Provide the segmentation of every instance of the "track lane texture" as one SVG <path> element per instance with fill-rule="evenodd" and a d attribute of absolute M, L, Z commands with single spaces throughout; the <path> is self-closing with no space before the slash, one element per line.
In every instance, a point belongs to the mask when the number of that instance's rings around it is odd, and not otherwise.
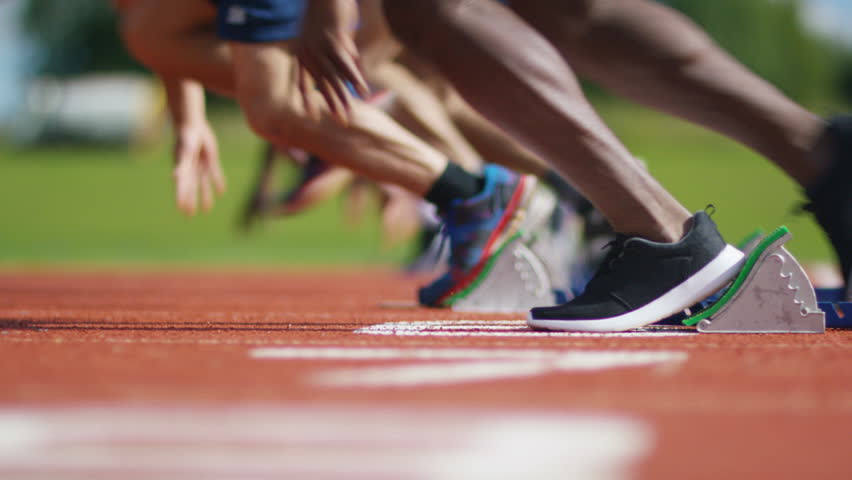
<path fill-rule="evenodd" d="M 451 411 L 499 417 L 514 413 L 622 416 L 647 424 L 653 438 L 652 449 L 628 474 L 641 478 L 852 478 L 852 461 L 847 453 L 852 441 L 852 337 L 851 331 L 830 331 L 824 335 L 668 335 L 656 331 L 633 336 L 530 335 L 514 315 L 482 315 L 412 307 L 414 290 L 426 279 L 404 277 L 389 271 L 347 271 L 313 272 L 87 272 L 7 272 L 0 274 L 0 406 L 4 412 L 90 408 L 155 409 L 303 408 L 358 409 L 392 408 L 411 413 Z M 568 368 L 569 356 L 596 356 L 595 352 L 674 352 L 684 355 L 683 361 L 583 370 Z M 319 381 L 328 372 L 367 372 L 374 378 L 427 375 L 428 383 L 330 385 Z M 415 335 L 373 335 L 355 332 L 380 324 L 417 325 L 434 321 L 442 327 Z M 256 358 L 251 352 L 259 348 L 284 348 L 293 359 Z M 316 358 L 315 352 L 355 352 L 355 358 Z M 504 358 L 475 359 L 477 352 L 508 352 Z M 410 358 L 436 351 L 441 358 Z M 454 335 L 433 335 L 441 329 L 454 331 Z M 327 478 L 306 473 L 303 478 Z M 404 353 L 387 356 L 388 349 Z M 506 369 L 520 372 L 506 377 Z M 459 371 L 461 380 L 449 381 Z"/>

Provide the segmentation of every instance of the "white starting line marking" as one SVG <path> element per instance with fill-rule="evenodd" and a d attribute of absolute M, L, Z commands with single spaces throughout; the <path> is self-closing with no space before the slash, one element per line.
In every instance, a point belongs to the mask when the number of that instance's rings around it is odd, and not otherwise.
<path fill-rule="evenodd" d="M 404 409 L 290 408 L 195 409 L 0 409 L 0 478 L 27 478 L 77 480 L 96 478 L 149 479 L 244 479 L 309 480 L 313 478 L 452 480 L 546 480 L 566 478 L 611 480 L 633 477 L 636 465 L 652 451 L 653 436 L 647 425 L 629 418 L 602 415 L 526 414 L 509 411 L 449 411 L 425 408 Z"/>
<path fill-rule="evenodd" d="M 505 320 L 501 321 L 479 320 L 459 320 L 457 321 L 437 321 L 393 322 L 374 325 L 355 330 L 355 334 L 407 336 L 472 336 L 505 337 L 607 337 L 625 338 L 648 337 L 685 336 L 698 335 L 695 331 L 672 326 L 651 326 L 627 332 L 599 333 L 571 332 L 550 332 L 534 331 L 529 328 L 524 321 Z"/>
<path fill-rule="evenodd" d="M 658 366 L 677 367 L 689 357 L 685 352 L 669 351 L 630 351 L 498 349 L 366 348 L 317 348 L 282 347 L 252 349 L 250 355 L 255 359 L 366 361 L 405 360 L 418 362 L 414 364 L 337 369 L 320 372 L 312 375 L 310 381 L 319 385 L 331 387 L 371 387 L 435 385 L 535 376 L 556 372 L 586 372 L 620 368 Z"/>

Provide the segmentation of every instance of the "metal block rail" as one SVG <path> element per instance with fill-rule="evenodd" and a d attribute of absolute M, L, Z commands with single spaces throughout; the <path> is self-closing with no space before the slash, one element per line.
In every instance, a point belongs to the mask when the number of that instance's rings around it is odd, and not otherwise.
<path fill-rule="evenodd" d="M 764 239 L 750 252 L 740 273 L 725 293 L 707 308 L 685 320 L 684 325 L 696 326 L 700 332 L 711 333 L 825 333 L 826 315 L 819 307 L 814 289 L 803 269 L 796 260 L 783 246 L 792 236 L 787 228 L 782 226 Z"/>
<path fill-rule="evenodd" d="M 833 328 L 852 328 L 852 302 L 848 301 L 846 297 L 843 289 L 838 288 L 836 289 L 816 289 L 816 294 L 819 308 L 826 314 L 826 327 Z"/>

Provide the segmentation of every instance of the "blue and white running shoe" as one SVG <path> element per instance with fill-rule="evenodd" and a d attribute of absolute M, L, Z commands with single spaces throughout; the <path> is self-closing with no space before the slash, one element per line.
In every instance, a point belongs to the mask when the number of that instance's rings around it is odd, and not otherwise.
<path fill-rule="evenodd" d="M 448 307 L 471 292 L 487 272 L 489 264 L 509 242 L 521 236 L 533 239 L 536 231 L 546 227 L 556 207 L 556 197 L 552 192 L 539 186 L 535 176 L 516 174 L 500 166 L 488 165 L 483 171 L 485 183 L 481 193 L 469 199 L 459 200 L 444 212 L 440 213 L 450 245 L 449 271 L 418 292 L 421 305 L 433 307 Z"/>

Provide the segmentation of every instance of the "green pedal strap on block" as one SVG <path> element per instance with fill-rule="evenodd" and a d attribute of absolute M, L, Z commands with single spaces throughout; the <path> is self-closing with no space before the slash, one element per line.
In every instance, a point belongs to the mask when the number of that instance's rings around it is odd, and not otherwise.
<path fill-rule="evenodd" d="M 548 269 L 537 255 L 525 245 L 523 235 L 519 232 L 507 241 L 488 262 L 475 280 L 467 287 L 449 298 L 445 303 L 455 311 L 474 312 L 495 312 L 514 313 L 525 312 L 533 307 L 557 302 Z"/>
<path fill-rule="evenodd" d="M 787 227 L 782 226 L 761 240 L 750 252 L 741 271 L 726 292 L 708 308 L 684 320 L 684 325 L 697 326 L 699 331 L 710 333 L 823 333 L 825 329 L 825 314 L 818 308 L 815 292 L 804 271 L 795 259 L 783 246 L 792 236 Z"/>

